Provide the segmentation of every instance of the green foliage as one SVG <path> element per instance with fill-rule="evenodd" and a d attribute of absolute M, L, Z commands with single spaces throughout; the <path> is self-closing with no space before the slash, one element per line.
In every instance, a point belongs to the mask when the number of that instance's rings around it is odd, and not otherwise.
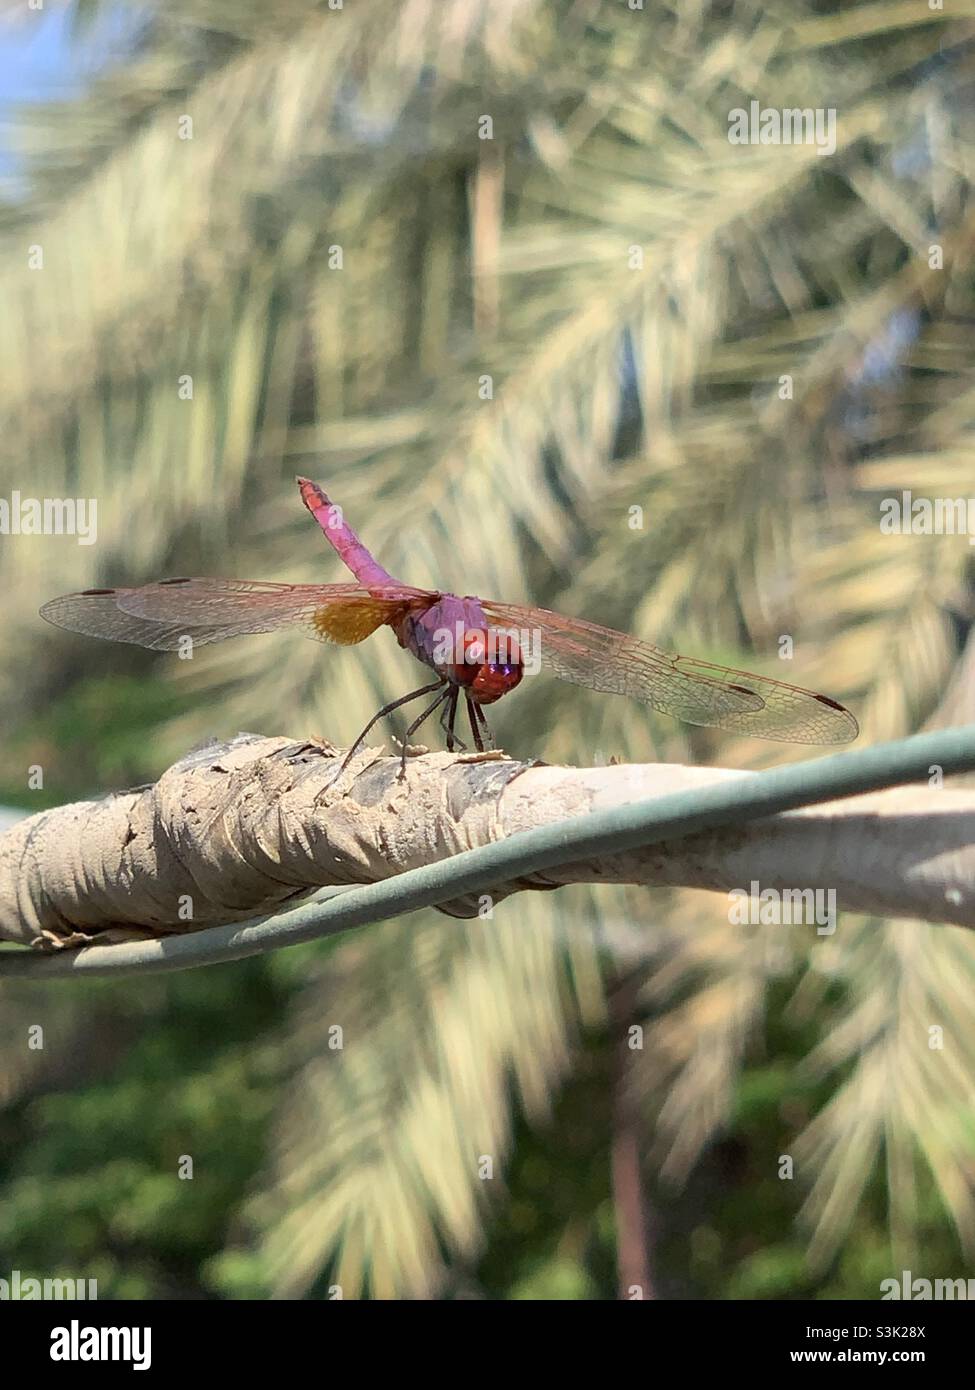
<path fill-rule="evenodd" d="M 108 789 L 117 790 L 152 778 L 162 770 L 154 744 L 155 729 L 178 712 L 178 698 L 169 683 L 147 674 L 91 676 L 56 693 L 35 713 L 20 720 L 4 747 L 0 797 L 31 812 Z M 38 766 L 46 771 L 45 786 L 33 792 L 17 786 L 15 770 Z"/>
<path fill-rule="evenodd" d="M 275 1108 L 277 1075 L 263 1033 L 279 1024 L 285 996 L 271 987 L 263 962 L 247 962 L 213 974 L 193 972 L 159 981 L 85 987 L 87 1010 L 100 1019 L 118 1018 L 119 1047 L 84 1087 L 26 1097 L 4 1114 L 0 1246 L 9 1267 L 36 1272 L 58 1270 L 98 1280 L 100 1297 L 176 1297 L 213 1294 L 202 1271 L 207 1259 L 224 1246 L 236 1209 L 263 1157 L 265 1131 Z M 192 1177 L 179 1176 L 186 1154 L 192 1159 Z M 50 1002 L 42 998 L 32 1012 L 35 1018 Z"/>

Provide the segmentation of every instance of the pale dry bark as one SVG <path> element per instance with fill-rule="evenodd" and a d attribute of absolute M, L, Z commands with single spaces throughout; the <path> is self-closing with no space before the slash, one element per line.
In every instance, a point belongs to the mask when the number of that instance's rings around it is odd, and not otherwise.
<path fill-rule="evenodd" d="M 751 775 L 732 770 L 652 764 L 573 768 L 517 762 L 499 754 L 428 754 L 409 757 L 405 782 L 398 780 L 399 758 L 379 749 L 364 749 L 340 776 L 341 755 L 327 743 L 245 735 L 186 756 L 152 785 L 50 810 L 24 820 L 0 836 L 0 938 L 47 948 L 192 931 L 279 911 L 319 888 L 375 882 L 526 830 L 649 798 Z M 553 869 L 492 888 L 494 902 L 519 890 L 583 882 L 688 886 L 726 892 L 751 888 L 835 890 L 837 908 L 975 926 L 975 791 L 912 785 L 821 805 Z M 478 900 L 465 897 L 440 906 L 453 916 L 474 916 Z"/>

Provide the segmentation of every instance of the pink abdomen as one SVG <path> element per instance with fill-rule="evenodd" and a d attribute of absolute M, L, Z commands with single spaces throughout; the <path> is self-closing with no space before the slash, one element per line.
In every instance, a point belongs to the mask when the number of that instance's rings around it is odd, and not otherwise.
<path fill-rule="evenodd" d="M 303 502 L 319 524 L 325 536 L 349 570 L 364 587 L 373 588 L 399 583 L 374 558 L 344 519 L 341 508 L 333 504 L 321 488 L 309 479 L 299 477 L 298 481 Z"/>

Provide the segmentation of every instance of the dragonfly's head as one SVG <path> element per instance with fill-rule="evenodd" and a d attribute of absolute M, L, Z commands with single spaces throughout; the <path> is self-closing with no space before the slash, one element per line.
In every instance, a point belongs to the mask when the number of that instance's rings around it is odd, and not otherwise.
<path fill-rule="evenodd" d="M 481 705 L 495 702 L 518 685 L 523 677 L 523 664 L 520 648 L 512 635 L 496 629 L 468 629 L 464 634 L 464 662 L 452 667 L 451 678 L 465 689 L 472 700 Z"/>

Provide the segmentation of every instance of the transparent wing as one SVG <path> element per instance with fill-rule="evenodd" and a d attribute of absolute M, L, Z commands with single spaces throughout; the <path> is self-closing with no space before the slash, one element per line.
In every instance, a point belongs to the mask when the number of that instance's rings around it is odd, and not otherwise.
<path fill-rule="evenodd" d="M 770 678 L 666 652 L 651 644 L 614 630 L 538 608 L 481 600 L 486 617 L 497 626 L 527 632 L 536 643 L 542 666 L 560 678 L 595 690 L 627 695 L 689 723 L 717 727 L 745 735 L 797 743 L 842 743 L 856 738 L 860 728 L 848 709 L 826 696 Z"/>
<path fill-rule="evenodd" d="M 315 639 L 350 645 L 363 640 L 384 623 L 394 622 L 409 612 L 422 609 L 438 599 L 439 595 L 400 584 L 367 589 L 358 584 L 294 585 L 247 581 L 197 578 L 164 580 L 137 588 L 95 589 L 57 597 L 42 606 L 40 615 L 53 624 L 91 636 L 162 650 L 174 650 L 188 637 L 200 645 L 241 635 L 268 632 L 287 627 L 298 627 Z"/>

